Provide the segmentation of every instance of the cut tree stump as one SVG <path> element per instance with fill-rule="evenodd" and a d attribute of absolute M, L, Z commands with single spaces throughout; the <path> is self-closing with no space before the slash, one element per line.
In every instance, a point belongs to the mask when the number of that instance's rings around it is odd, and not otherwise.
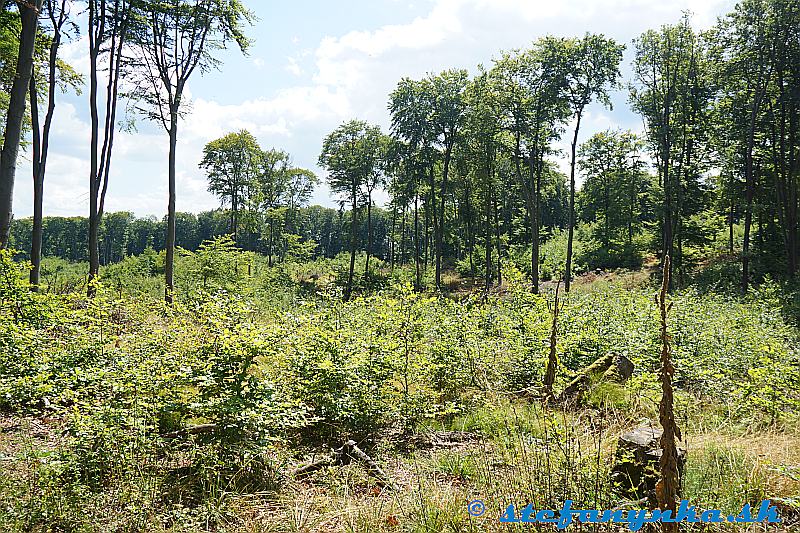
<path fill-rule="evenodd" d="M 662 428 L 647 426 L 643 426 L 626 433 L 619 437 L 618 443 L 611 474 L 611 483 L 617 491 L 629 497 L 638 498 L 646 497 L 655 501 L 655 488 L 659 478 L 659 462 L 662 452 L 660 445 L 660 439 L 663 433 Z M 678 461 L 679 479 L 682 477 L 686 460 L 686 449 L 678 448 Z"/>

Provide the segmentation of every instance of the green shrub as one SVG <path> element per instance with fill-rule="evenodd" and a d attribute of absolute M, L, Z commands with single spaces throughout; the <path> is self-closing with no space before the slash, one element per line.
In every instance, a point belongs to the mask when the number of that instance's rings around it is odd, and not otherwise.
<path fill-rule="evenodd" d="M 180 291 L 191 294 L 198 291 L 209 292 L 214 292 L 218 290 L 234 290 L 240 287 L 243 280 L 252 272 L 252 253 L 243 251 L 237 247 L 229 235 L 224 235 L 203 242 L 195 252 L 180 249 L 181 259 L 176 270 L 177 285 Z"/>

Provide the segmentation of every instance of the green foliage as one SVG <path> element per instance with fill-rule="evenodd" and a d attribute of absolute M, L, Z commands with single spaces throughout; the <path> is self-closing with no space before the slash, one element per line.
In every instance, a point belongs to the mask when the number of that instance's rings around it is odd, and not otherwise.
<path fill-rule="evenodd" d="M 301 263 L 310 261 L 318 244 L 312 240 L 308 241 L 303 241 L 301 235 L 291 234 L 285 234 L 284 237 L 286 244 L 286 258 L 291 261 Z"/>
<path fill-rule="evenodd" d="M 37 299 L 31 294 L 29 285 L 26 276 L 30 268 L 30 263 L 18 263 L 14 261 L 15 251 L 10 249 L 0 249 L 0 320 L 17 323 L 34 321 L 38 316 Z"/>
<path fill-rule="evenodd" d="M 12 306 L 4 306 L 0 324 L 0 408 L 18 414 L 42 414 L 59 421 L 63 437 L 58 448 L 29 461 L 35 475 L 23 487 L 49 496 L 12 508 L 23 529 L 46 523 L 78 528 L 90 516 L 97 521 L 111 494 L 124 490 L 121 502 L 128 524 L 147 524 L 154 515 L 168 524 L 223 520 L 228 494 L 280 490 L 285 461 L 305 446 L 336 445 L 349 437 L 381 451 L 386 440 L 441 426 L 494 438 L 502 452 L 517 458 L 526 442 L 568 442 L 573 427 L 537 405 L 512 399 L 540 382 L 544 367 L 550 323 L 549 297 L 530 294 L 524 275 L 510 264 L 504 270 L 505 290 L 501 295 L 445 297 L 413 292 L 409 273 L 399 269 L 367 295 L 342 302 L 336 279 L 348 271 L 348 258 L 267 266 L 263 257 L 246 255 L 223 236 L 180 258 L 179 267 L 187 292 L 170 307 L 160 302 L 160 293 L 136 292 L 127 285 L 158 278 L 159 256 L 154 251 L 110 267 L 92 300 L 77 294 L 29 293 L 24 265 L 3 256 L 3 298 L 17 301 L 22 312 L 15 320 Z M 680 411 L 691 415 L 704 401 L 717 407 L 703 409 L 731 427 L 794 423 L 800 409 L 797 334 L 783 317 L 784 295 L 777 285 L 766 284 L 743 300 L 690 291 L 675 294 L 671 325 Z M 656 312 L 650 289 L 612 282 L 569 293 L 560 316 L 558 355 L 562 364 L 556 388 L 600 355 L 612 350 L 627 355 L 636 365 L 636 375 L 627 386 L 594 383 L 587 396 L 589 405 L 608 413 L 651 416 L 658 337 Z M 436 455 L 431 471 L 492 491 L 484 460 L 455 452 Z M 538 461 L 545 457 L 537 446 L 523 452 Z M 593 478 L 589 467 L 573 485 Z M 246 274 L 245 260 L 252 261 L 251 277 Z"/>
<path fill-rule="evenodd" d="M 160 292 L 160 287 L 154 290 L 153 283 L 156 276 L 164 274 L 164 253 L 159 254 L 149 247 L 140 255 L 126 257 L 119 262 L 100 269 L 101 280 L 120 294 L 124 291 L 129 292 L 156 294 Z M 43 277 L 47 280 L 47 276 L 43 272 Z"/>
<path fill-rule="evenodd" d="M 550 239 L 543 244 L 540 250 L 540 271 L 542 280 L 557 280 L 563 278 L 564 268 L 566 259 L 567 245 L 567 232 L 563 230 L 556 230 Z M 573 243 L 573 250 L 574 258 L 572 264 L 572 268 L 573 274 L 584 272 L 588 269 L 587 265 L 584 261 L 584 255 L 583 250 L 586 237 L 583 232 L 582 226 L 578 225 L 575 230 L 575 237 Z"/>
<path fill-rule="evenodd" d="M 599 244 L 587 259 L 589 264 L 602 268 L 624 267 L 633 269 L 640 267 L 642 244 L 642 224 L 650 219 L 649 206 L 652 202 L 649 197 L 651 185 L 650 178 L 644 170 L 644 163 L 641 158 L 643 142 L 630 132 L 609 131 L 597 133 L 579 148 L 580 166 L 586 177 L 579 194 L 580 218 L 590 225 L 590 234 Z"/>
<path fill-rule="evenodd" d="M 242 251 L 235 244 L 230 236 L 224 235 L 201 244 L 196 252 L 181 250 L 183 258 L 178 275 L 179 285 L 191 292 L 203 291 L 208 292 L 213 292 L 221 290 L 233 290 L 239 286 L 252 269 L 253 258 L 252 253 Z"/>

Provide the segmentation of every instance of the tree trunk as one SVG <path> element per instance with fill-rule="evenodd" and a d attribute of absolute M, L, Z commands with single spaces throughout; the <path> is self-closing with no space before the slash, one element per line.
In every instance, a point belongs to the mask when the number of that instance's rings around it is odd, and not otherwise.
<path fill-rule="evenodd" d="M 756 124 L 762 96 L 762 79 L 763 73 L 759 71 L 759 75 L 756 83 L 756 90 L 750 114 L 747 143 L 745 155 L 745 194 L 746 204 L 742 254 L 742 267 L 741 290 L 745 295 L 749 287 L 750 233 L 752 222 L 752 218 L 753 200 L 756 188 L 753 166 L 753 154 L 755 142 Z"/>
<path fill-rule="evenodd" d="M 269 222 L 269 227 L 268 250 L 268 266 L 271 267 L 273 266 L 274 245 L 275 240 L 274 237 L 275 230 L 274 232 L 274 220 L 271 216 Z"/>
<path fill-rule="evenodd" d="M 443 250 L 443 237 L 445 222 L 445 211 L 447 190 L 450 160 L 451 162 L 452 145 L 445 147 L 443 166 L 442 179 L 440 194 L 440 203 L 438 221 L 438 230 L 436 233 L 436 268 L 435 277 L 437 290 L 441 284 L 441 274 Z"/>
<path fill-rule="evenodd" d="M 532 291 L 535 295 L 539 293 L 539 263 L 541 207 L 541 183 L 543 168 L 543 162 L 540 156 L 536 162 L 535 181 L 533 195 L 533 215 L 531 223 L 532 237 L 531 267 Z"/>
<path fill-rule="evenodd" d="M 501 262 L 502 254 L 499 217 L 496 193 L 493 196 L 494 224 L 495 226 L 495 237 L 497 256 L 497 282 L 498 286 L 502 286 L 502 267 Z"/>
<path fill-rule="evenodd" d="M 636 169 L 634 165 L 629 178 L 628 205 L 627 236 L 627 242 L 629 247 L 632 247 L 633 228 L 634 214 L 636 206 L 637 178 Z"/>
<path fill-rule="evenodd" d="M 238 243 L 238 196 L 235 191 L 236 187 L 234 187 L 234 192 L 232 196 L 231 207 L 231 232 L 233 239 L 234 243 Z"/>
<path fill-rule="evenodd" d="M 87 291 L 88 298 L 94 297 L 96 290 L 94 283 L 99 271 L 99 259 L 98 240 L 99 222 L 98 218 L 99 168 L 99 129 L 97 64 L 99 49 L 94 37 L 95 33 L 91 27 L 89 32 L 90 42 L 90 92 L 89 96 L 90 104 L 90 185 L 88 242 L 89 268 Z M 93 9 L 94 3 L 90 1 L 89 5 L 90 9 L 89 18 L 91 26 L 93 17 L 97 16 Z"/>
<path fill-rule="evenodd" d="M 9 242 L 11 222 L 13 214 L 13 195 L 17 160 L 30 78 L 32 74 L 34 49 L 38 23 L 38 16 L 44 0 L 35 0 L 35 2 L 17 2 L 21 20 L 21 29 L 15 77 L 12 85 L 6 119 L 6 123 L 2 149 L 0 153 L 0 249 L 6 248 Z"/>
<path fill-rule="evenodd" d="M 431 204 L 434 204 L 434 193 L 432 189 L 428 193 L 428 197 L 423 205 L 425 219 L 424 224 L 425 236 L 424 234 L 423 255 L 424 260 L 423 263 L 426 269 L 427 269 L 430 263 L 431 235 L 431 225 L 435 226 L 435 208 L 431 214 Z M 431 188 L 433 185 L 433 167 L 431 167 L 430 174 L 430 178 Z"/>
<path fill-rule="evenodd" d="M 174 300 L 174 260 L 176 229 L 176 156 L 177 134 L 177 121 L 178 119 L 177 110 L 171 110 L 170 117 L 168 169 L 168 187 L 169 191 L 166 242 L 165 279 L 165 300 L 167 304 L 171 304 Z"/>
<path fill-rule="evenodd" d="M 484 237 L 485 253 L 485 292 L 488 294 L 491 285 L 492 275 L 492 261 L 491 254 L 492 250 L 491 241 L 491 228 L 492 224 L 491 215 L 491 194 L 490 187 L 487 183 L 487 189 L 485 195 L 485 204 L 484 208 L 485 222 L 485 233 Z"/>
<path fill-rule="evenodd" d="M 568 238 L 566 263 L 564 276 L 565 286 L 565 292 L 569 293 L 572 271 L 573 240 L 575 217 L 575 173 L 576 149 L 581 119 L 582 110 L 577 111 L 577 121 L 571 146 L 570 173 L 570 193 L 568 223 Z"/>
<path fill-rule="evenodd" d="M 30 274 L 30 280 L 31 290 L 37 291 L 40 281 L 43 234 L 43 195 L 46 166 L 49 147 L 49 138 L 55 106 L 56 78 L 56 66 L 58 50 L 61 38 L 60 23 L 63 18 L 58 23 L 54 23 L 54 33 L 49 51 L 48 78 L 48 104 L 43 129 L 39 138 L 39 130 L 38 98 L 35 77 L 31 75 L 30 88 L 30 95 L 33 136 L 33 221 L 31 247 L 31 258 L 32 268 Z M 62 3 L 62 14 L 64 8 Z"/>
<path fill-rule="evenodd" d="M 96 294 L 96 282 L 99 272 L 99 235 L 100 217 L 97 212 L 98 210 L 96 197 L 93 196 L 90 200 L 89 233 L 88 239 L 89 249 L 89 270 L 87 294 L 88 298 L 93 298 Z"/>
<path fill-rule="evenodd" d="M 389 248 L 390 270 L 393 274 L 395 263 L 395 258 L 396 226 L 397 212 L 396 205 L 392 205 L 392 213 L 391 228 L 389 242 Z"/>
<path fill-rule="evenodd" d="M 788 214 L 790 243 L 788 252 L 796 269 L 792 272 L 792 276 L 796 276 L 798 269 L 800 269 L 800 238 L 798 234 L 798 181 L 800 178 L 800 157 L 798 157 L 797 140 L 798 118 L 800 114 L 798 111 L 798 98 L 792 101 L 792 108 L 790 112 L 789 125 L 788 175 L 787 180 L 789 184 L 788 199 Z"/>
<path fill-rule="evenodd" d="M 728 234 L 729 240 L 728 244 L 729 250 L 729 254 L 733 256 L 734 250 L 734 217 L 735 197 L 731 191 L 731 196 L 730 203 L 728 221 Z"/>
<path fill-rule="evenodd" d="M 442 242 L 442 232 L 445 199 L 444 198 L 446 188 L 444 184 L 445 180 L 446 171 L 443 170 L 443 176 L 442 178 L 443 184 L 440 191 L 440 200 L 441 208 L 437 208 L 434 190 L 434 168 L 432 164 L 430 177 L 432 208 L 434 231 L 434 254 L 435 276 L 435 286 L 438 291 L 441 287 L 441 258 L 442 250 L 441 246 Z M 446 160 L 449 156 L 446 153 Z"/>
<path fill-rule="evenodd" d="M 408 206 L 404 205 L 402 209 L 401 226 L 400 234 L 399 253 L 399 262 L 402 266 L 406 263 L 408 246 L 406 240 L 407 242 L 406 232 L 407 234 L 407 216 Z M 412 236 L 413 240 L 417 238 Z"/>
<path fill-rule="evenodd" d="M 417 192 L 415 192 L 414 205 L 414 235 L 415 257 L 415 270 L 416 278 L 415 276 L 416 285 L 415 290 L 421 290 L 421 279 L 420 256 L 419 227 L 418 204 L 419 196 Z"/>
<path fill-rule="evenodd" d="M 610 245 L 610 222 L 609 218 L 610 202 L 610 186 L 608 182 L 608 175 L 609 170 L 603 174 L 604 188 L 604 246 L 607 251 Z"/>
<path fill-rule="evenodd" d="M 119 5 L 115 5 L 112 17 L 115 20 L 109 47 L 108 82 L 106 87 L 105 110 L 102 151 L 99 147 L 98 78 L 97 60 L 103 46 L 97 39 L 105 39 L 105 3 L 100 2 L 100 14 L 95 13 L 96 5 L 93 0 L 89 5 L 90 107 L 91 121 L 90 176 L 89 258 L 90 265 L 87 288 L 87 295 L 92 298 L 96 291 L 95 281 L 99 273 L 99 231 L 104 210 L 104 201 L 107 190 L 115 126 L 115 118 L 122 49 L 126 24 L 117 27 Z M 99 28 L 94 25 L 99 18 Z"/>
<path fill-rule="evenodd" d="M 472 193 L 471 187 L 467 181 L 465 195 L 465 207 L 467 212 L 466 216 L 467 236 L 467 244 L 471 276 L 473 284 L 474 284 L 475 279 L 474 248 L 474 243 L 472 207 L 470 200 Z"/>
<path fill-rule="evenodd" d="M 669 133 L 664 133 L 663 146 L 664 144 L 663 166 L 663 183 L 664 193 L 663 212 L 662 235 L 662 267 L 669 267 L 669 277 L 670 285 L 666 288 L 669 292 L 671 289 L 671 272 L 672 267 L 671 263 L 664 263 L 664 258 L 669 257 L 673 254 L 673 244 L 674 240 L 672 216 L 672 183 L 670 175 L 670 159 Z"/>
<path fill-rule="evenodd" d="M 369 277 L 369 263 L 371 252 L 372 237 L 371 214 L 371 196 L 372 192 L 369 190 L 367 201 L 367 236 L 366 253 L 365 272 L 364 276 L 366 281 Z"/>
<path fill-rule="evenodd" d="M 34 194 L 33 203 L 34 214 L 31 241 L 31 261 L 32 267 L 29 275 L 31 290 L 37 292 L 40 279 L 40 272 L 42 237 L 43 180 L 42 167 L 42 144 L 40 135 L 37 90 L 35 76 L 30 76 L 30 100 L 32 135 L 32 156 L 33 190 Z"/>
<path fill-rule="evenodd" d="M 345 290 L 344 299 L 346 302 L 350 299 L 352 292 L 352 288 L 355 264 L 356 245 L 357 208 L 357 190 L 353 187 L 352 194 L 351 227 L 350 258 L 349 271 L 347 285 Z"/>
<path fill-rule="evenodd" d="M 746 201 L 742 253 L 742 267 L 741 290 L 745 295 L 749 287 L 750 238 L 752 219 L 753 201 L 755 190 L 755 185 L 753 173 L 752 152 L 752 140 L 749 141 L 746 156 L 746 186 L 745 197 Z"/>
<path fill-rule="evenodd" d="M 531 290 L 534 294 L 538 293 L 538 248 L 537 244 L 538 238 L 538 229 L 534 196 L 535 192 L 534 179 L 535 174 L 533 166 L 533 152 L 529 155 L 528 160 L 529 180 L 523 179 L 520 161 L 521 157 L 520 133 L 515 131 L 514 167 L 516 176 L 522 190 L 531 231 Z"/>

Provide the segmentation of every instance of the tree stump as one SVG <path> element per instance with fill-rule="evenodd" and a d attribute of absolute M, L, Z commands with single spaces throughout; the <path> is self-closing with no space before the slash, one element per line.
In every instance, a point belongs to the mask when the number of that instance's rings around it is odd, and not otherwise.
<path fill-rule="evenodd" d="M 612 362 L 603 375 L 603 379 L 607 381 L 612 381 L 618 383 L 625 383 L 632 376 L 634 369 L 634 364 L 626 356 L 618 354 L 613 354 Z"/>
<path fill-rule="evenodd" d="M 634 365 L 626 356 L 611 352 L 596 360 L 582 371 L 568 384 L 559 397 L 559 402 L 579 401 L 583 393 L 587 389 L 594 378 L 600 377 L 601 380 L 619 383 L 624 383 L 633 375 Z"/>
<path fill-rule="evenodd" d="M 626 496 L 636 499 L 647 498 L 655 501 L 655 486 L 659 479 L 659 462 L 662 452 L 660 445 L 660 439 L 663 433 L 661 428 L 645 426 L 635 429 L 620 436 L 611 473 L 611 482 L 616 490 Z M 678 461 L 679 479 L 682 477 L 686 460 L 686 450 L 678 447 Z"/>

